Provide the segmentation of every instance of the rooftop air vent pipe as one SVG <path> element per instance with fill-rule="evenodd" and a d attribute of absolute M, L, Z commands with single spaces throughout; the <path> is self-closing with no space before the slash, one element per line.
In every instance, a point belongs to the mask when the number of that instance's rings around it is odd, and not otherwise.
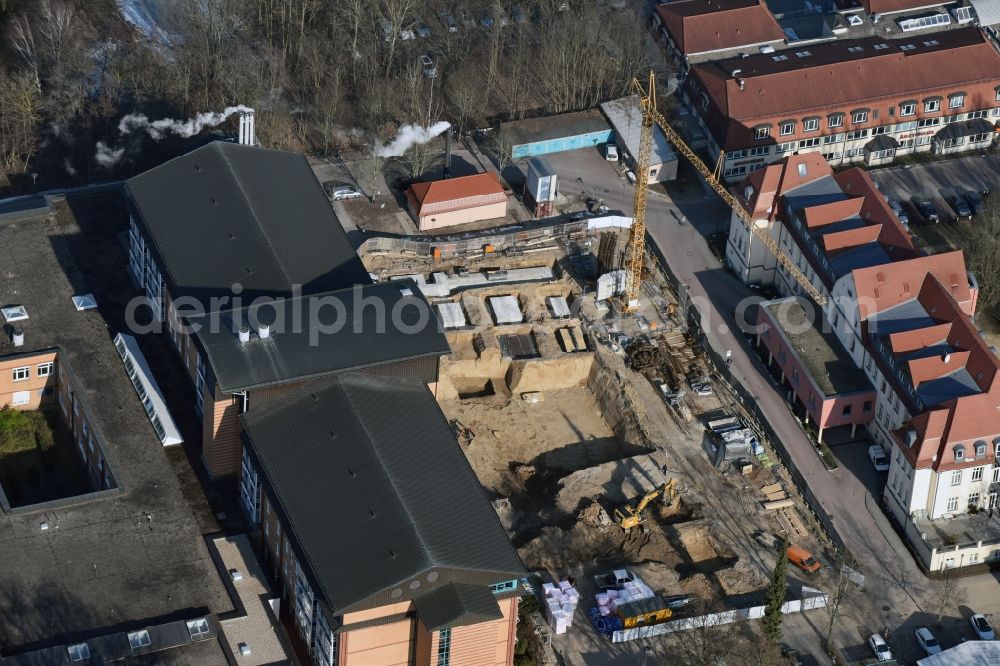
<path fill-rule="evenodd" d="M 257 329 L 258 335 L 260 339 L 267 339 L 270 334 L 270 326 L 267 324 L 258 323 Z"/>
<path fill-rule="evenodd" d="M 238 141 L 240 145 L 245 145 L 252 146 L 256 145 L 255 132 L 254 109 L 248 109 L 239 113 L 239 137 Z"/>
<path fill-rule="evenodd" d="M 24 344 L 24 334 L 22 330 L 17 328 L 12 331 L 12 341 L 15 347 L 22 347 Z"/>
<path fill-rule="evenodd" d="M 245 343 L 249 342 L 250 338 L 250 331 L 249 327 L 244 325 L 239 329 L 238 336 L 240 342 Z"/>

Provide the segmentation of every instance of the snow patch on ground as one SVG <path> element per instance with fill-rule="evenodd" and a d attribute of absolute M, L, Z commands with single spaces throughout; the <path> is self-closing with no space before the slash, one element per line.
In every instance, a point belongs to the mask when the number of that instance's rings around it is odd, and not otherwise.
<path fill-rule="evenodd" d="M 162 44 L 172 44 L 175 40 L 175 35 L 163 27 L 164 20 L 163 9 L 167 3 L 163 0 L 118 0 L 118 6 L 124 20 L 133 26 L 148 38 Z"/>

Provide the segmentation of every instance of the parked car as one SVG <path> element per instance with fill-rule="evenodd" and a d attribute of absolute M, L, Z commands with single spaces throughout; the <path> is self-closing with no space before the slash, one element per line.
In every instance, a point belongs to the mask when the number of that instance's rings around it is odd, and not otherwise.
<path fill-rule="evenodd" d="M 970 621 L 972 627 L 980 640 L 995 640 L 995 633 L 985 616 L 981 614 L 975 614 L 971 616 Z"/>
<path fill-rule="evenodd" d="M 931 631 L 925 627 L 920 627 L 915 632 L 915 636 L 918 643 L 925 653 L 929 656 L 941 653 L 942 649 Z"/>
<path fill-rule="evenodd" d="M 893 659 L 890 648 L 888 646 L 882 636 L 876 633 L 871 635 L 868 640 L 869 645 L 877 659 L 881 662 L 888 661 Z"/>
<path fill-rule="evenodd" d="M 889 207 L 904 225 L 909 225 L 909 220 L 908 215 L 905 209 L 898 200 L 890 199 L 888 202 Z"/>
<path fill-rule="evenodd" d="M 929 198 L 919 195 L 912 195 L 911 202 L 916 211 L 923 220 L 929 223 L 939 223 L 940 217 L 934 205 Z"/>
<path fill-rule="evenodd" d="M 414 30 L 407 28 L 401 28 L 399 34 L 400 39 L 403 41 L 413 40 L 416 36 Z"/>
<path fill-rule="evenodd" d="M 610 161 L 617 162 L 619 159 L 619 154 L 618 149 L 616 143 L 610 142 L 606 145 L 605 152 L 605 160 Z"/>
<path fill-rule="evenodd" d="M 429 78 L 434 78 L 437 74 L 435 58 L 430 54 L 424 54 L 420 56 L 420 62 L 422 67 L 423 75 Z"/>
<path fill-rule="evenodd" d="M 494 24 L 494 20 L 489 12 L 483 12 L 480 16 L 480 22 L 484 28 L 491 28 Z"/>
<path fill-rule="evenodd" d="M 795 544 L 791 544 L 787 549 L 787 554 L 790 562 L 800 569 L 808 573 L 813 573 L 819 570 L 821 567 L 820 563 L 816 561 L 810 552 Z"/>
<path fill-rule="evenodd" d="M 983 203 L 983 195 L 976 191 L 968 190 L 963 193 L 963 197 L 974 215 L 979 212 Z"/>
<path fill-rule="evenodd" d="M 963 219 L 971 219 L 973 214 L 971 208 L 962 196 L 960 196 L 956 193 L 950 193 L 945 198 L 945 199 L 954 212 L 956 221 Z"/>
<path fill-rule="evenodd" d="M 431 35 L 431 31 L 428 25 L 419 18 L 415 18 L 415 29 L 417 36 L 423 39 L 428 39 Z"/>
<path fill-rule="evenodd" d="M 338 201 L 356 199 L 364 196 L 358 189 L 353 186 L 330 181 L 323 183 L 323 188 L 328 197 L 331 201 Z"/>
<path fill-rule="evenodd" d="M 444 12 L 439 15 L 440 22 L 448 32 L 453 33 L 458 32 L 458 24 L 454 16 L 450 13 Z"/>
<path fill-rule="evenodd" d="M 868 447 L 868 455 L 877 472 L 887 472 L 889 469 L 889 462 L 881 446 L 877 444 L 874 444 Z"/>

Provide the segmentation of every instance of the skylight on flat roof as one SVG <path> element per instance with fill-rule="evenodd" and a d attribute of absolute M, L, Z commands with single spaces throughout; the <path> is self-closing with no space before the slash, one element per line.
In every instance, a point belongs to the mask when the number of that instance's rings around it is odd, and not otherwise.
<path fill-rule="evenodd" d="M 6 322 L 10 323 L 25 320 L 29 318 L 26 309 L 23 305 L 15 305 L 1 308 L 0 309 L 4 317 Z"/>
<path fill-rule="evenodd" d="M 75 295 L 71 297 L 76 310 L 79 311 L 94 309 L 97 307 L 96 300 L 92 293 L 84 293 L 86 294 Z"/>

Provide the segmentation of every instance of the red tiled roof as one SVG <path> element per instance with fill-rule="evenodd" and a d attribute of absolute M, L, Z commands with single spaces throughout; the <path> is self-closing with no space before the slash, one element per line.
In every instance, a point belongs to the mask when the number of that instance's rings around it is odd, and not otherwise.
<path fill-rule="evenodd" d="M 947 339 L 952 327 L 951 323 L 945 323 L 914 330 L 902 331 L 888 335 L 891 351 L 896 354 L 904 354 L 937 344 Z"/>
<path fill-rule="evenodd" d="M 940 472 L 967 467 L 992 464 L 996 461 L 992 439 L 1000 435 L 1000 414 L 995 403 L 986 394 L 977 394 L 958 398 L 912 418 L 906 426 L 894 433 L 905 456 L 915 468 L 932 468 Z M 986 443 L 986 456 L 975 459 L 975 444 L 978 440 Z M 955 460 L 954 448 L 959 445 L 964 446 L 964 459 L 961 463 Z M 916 443 L 911 447 L 907 446 L 907 430 L 912 428 L 916 435 Z"/>
<path fill-rule="evenodd" d="M 859 215 L 864 201 L 860 196 L 808 207 L 803 210 L 806 224 L 810 230 L 855 216 Z"/>
<path fill-rule="evenodd" d="M 912 237 L 889 207 L 885 198 L 881 195 L 867 171 L 858 167 L 854 167 L 834 175 L 845 194 L 863 197 L 863 204 L 860 211 L 860 216 L 867 224 L 881 224 L 881 232 L 878 239 L 880 244 L 892 249 L 892 256 L 897 260 L 919 256 L 919 252 L 914 243 Z"/>
<path fill-rule="evenodd" d="M 928 274 L 936 276 L 964 310 L 974 305 L 974 296 L 967 280 L 963 252 L 957 250 L 952 252 L 923 256 L 871 267 L 855 269 L 853 273 L 860 318 L 864 321 L 877 314 L 911 299 L 916 298 Z"/>
<path fill-rule="evenodd" d="M 419 216 L 425 207 L 433 207 L 436 212 L 441 212 L 507 201 L 506 194 L 496 174 L 492 172 L 486 172 L 466 176 L 436 181 L 413 183 L 405 194 Z"/>
<path fill-rule="evenodd" d="M 822 242 L 824 250 L 831 255 L 835 254 L 839 251 L 870 243 L 876 242 L 881 234 L 881 225 L 870 225 L 853 229 L 826 234 L 822 236 Z"/>
<path fill-rule="evenodd" d="M 889 100 L 891 104 L 908 97 L 919 98 L 926 93 L 947 94 L 980 82 L 994 85 L 1000 73 L 1000 55 L 978 28 L 972 27 L 927 35 L 892 40 L 876 37 L 811 46 L 799 52 L 810 54 L 800 57 L 789 51 L 778 54 L 761 54 L 693 65 L 688 83 L 692 98 L 697 101 L 704 92 L 711 106 L 702 115 L 719 144 L 728 150 L 752 145 L 754 125 L 834 112 L 848 113 L 857 108 L 866 108 L 881 100 Z M 980 99 L 967 89 L 971 109 L 992 106 L 992 100 Z M 868 126 L 887 122 L 870 112 Z M 889 48 L 876 50 L 874 45 L 888 42 Z M 904 51 L 898 47 L 908 43 L 916 48 Z"/>
<path fill-rule="evenodd" d="M 656 10 L 663 24 L 680 50 L 687 55 L 730 49 L 785 40 L 785 34 L 762 0 L 676 0 L 656 6 Z"/>

